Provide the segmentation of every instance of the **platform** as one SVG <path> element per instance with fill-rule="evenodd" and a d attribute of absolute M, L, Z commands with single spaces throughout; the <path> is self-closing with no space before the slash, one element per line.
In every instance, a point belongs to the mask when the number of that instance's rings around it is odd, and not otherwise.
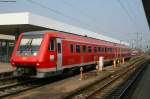
<path fill-rule="evenodd" d="M 129 96 L 127 96 L 122 99 L 149 99 L 150 95 L 149 90 L 150 92 L 150 85 L 149 87 L 150 81 L 150 76 L 149 78 L 150 74 L 150 64 L 149 64 L 145 71 L 144 70 L 143 74 L 141 74 L 139 78 L 138 79 L 138 80 L 130 90 L 127 94 Z"/>
<path fill-rule="evenodd" d="M 0 73 L 6 72 L 10 72 L 14 70 L 13 69 L 10 63 L 0 63 Z"/>

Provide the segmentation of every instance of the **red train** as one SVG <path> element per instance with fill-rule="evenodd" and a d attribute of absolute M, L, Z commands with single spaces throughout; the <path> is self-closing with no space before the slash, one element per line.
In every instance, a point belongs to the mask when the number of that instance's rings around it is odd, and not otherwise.
<path fill-rule="evenodd" d="M 95 64 L 96 60 L 97 62 L 99 58 L 99 56 L 103 56 L 105 62 L 109 61 L 116 57 L 123 57 L 125 58 L 130 57 L 130 49 L 125 45 L 110 42 L 102 40 L 92 38 L 85 36 L 83 36 L 61 32 L 53 31 L 35 31 L 33 32 L 21 33 L 19 37 L 15 47 L 10 61 L 11 61 L 12 66 L 16 69 L 15 74 L 18 75 L 31 75 L 37 77 L 46 77 L 62 73 L 65 69 L 72 68 L 79 66 L 78 67 L 84 64 L 84 66 L 92 64 Z"/>

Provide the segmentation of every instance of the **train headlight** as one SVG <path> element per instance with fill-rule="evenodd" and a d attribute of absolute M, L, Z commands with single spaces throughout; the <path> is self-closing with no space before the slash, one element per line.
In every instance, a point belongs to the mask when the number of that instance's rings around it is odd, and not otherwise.
<path fill-rule="evenodd" d="M 40 64 L 41 63 L 36 63 L 36 66 L 39 66 Z"/>
<path fill-rule="evenodd" d="M 35 56 L 38 54 L 35 52 L 32 54 Z"/>
<path fill-rule="evenodd" d="M 15 65 L 15 62 L 12 62 L 12 65 Z"/>

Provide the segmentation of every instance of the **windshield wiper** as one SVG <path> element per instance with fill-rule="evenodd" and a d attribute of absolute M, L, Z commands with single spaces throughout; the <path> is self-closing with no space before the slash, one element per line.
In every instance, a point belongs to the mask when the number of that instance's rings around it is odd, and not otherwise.
<path fill-rule="evenodd" d="M 25 45 L 25 50 L 30 51 L 30 49 L 32 53 L 32 44 L 33 38 L 29 40 Z"/>

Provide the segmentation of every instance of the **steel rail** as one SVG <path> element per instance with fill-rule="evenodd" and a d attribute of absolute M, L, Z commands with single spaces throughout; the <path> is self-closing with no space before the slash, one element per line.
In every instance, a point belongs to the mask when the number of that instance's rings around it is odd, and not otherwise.
<path fill-rule="evenodd" d="M 36 82 L 40 81 L 37 79 L 30 79 L 30 80 L 19 82 L 14 83 L 2 86 L 0 86 L 0 98 L 12 95 L 16 94 L 20 92 L 34 88 L 40 86 L 40 84 L 36 83 Z"/>
<path fill-rule="evenodd" d="M 85 99 L 88 99 L 95 96 L 96 94 L 102 91 L 106 88 L 110 86 L 111 85 L 120 78 L 123 78 L 121 77 L 125 75 L 136 67 L 133 67 L 135 66 L 132 67 L 127 69 L 122 73 L 121 73 L 114 75 L 114 77 L 107 79 L 107 82 L 106 80 L 102 87 L 98 88 L 87 95 L 86 95 Z"/>
<path fill-rule="evenodd" d="M 132 86 L 140 76 L 143 71 L 148 67 L 149 59 L 147 63 L 146 61 L 145 64 L 144 64 L 140 67 L 139 68 L 137 71 L 136 73 L 135 71 L 135 74 L 128 78 L 126 82 L 121 85 L 122 86 L 117 89 L 117 87 L 112 93 L 107 96 L 106 95 L 106 99 L 122 99 L 130 89 Z"/>
<path fill-rule="evenodd" d="M 109 84 L 108 81 L 110 80 L 111 76 L 118 75 L 118 74 L 119 73 L 121 73 L 126 70 L 124 70 L 125 68 L 120 69 L 122 70 L 116 71 L 119 72 L 117 74 L 116 72 L 115 72 L 108 76 L 104 78 L 99 80 L 99 81 L 96 82 L 91 84 L 85 88 L 83 88 L 80 90 L 79 90 L 76 92 L 71 93 L 71 94 L 64 97 L 66 99 L 68 99 L 79 95 L 83 92 L 85 91 L 83 90 L 88 90 L 89 88 L 94 86 L 95 85 L 99 83 L 101 84 L 105 82 L 106 83 L 102 85 L 106 85 L 104 86 L 102 86 L 101 89 L 105 89 L 103 88 L 108 85 Z M 132 65 L 134 65 L 138 64 L 145 59 L 143 57 L 142 60 L 141 58 L 139 63 L 139 61 L 139 59 L 137 59 L 132 63 L 128 66 L 127 65 L 126 69 L 129 68 L 128 71 L 132 70 L 131 69 L 131 66 L 132 66 L 133 69 L 135 67 L 133 66 Z M 87 94 L 86 94 L 84 98 L 88 98 L 89 97 L 96 92 L 97 92 L 98 89 L 96 89 L 95 92 L 93 91 Z M 117 77 L 112 77 L 115 78 L 119 78 Z M 113 81 L 112 79 L 110 83 Z"/>

